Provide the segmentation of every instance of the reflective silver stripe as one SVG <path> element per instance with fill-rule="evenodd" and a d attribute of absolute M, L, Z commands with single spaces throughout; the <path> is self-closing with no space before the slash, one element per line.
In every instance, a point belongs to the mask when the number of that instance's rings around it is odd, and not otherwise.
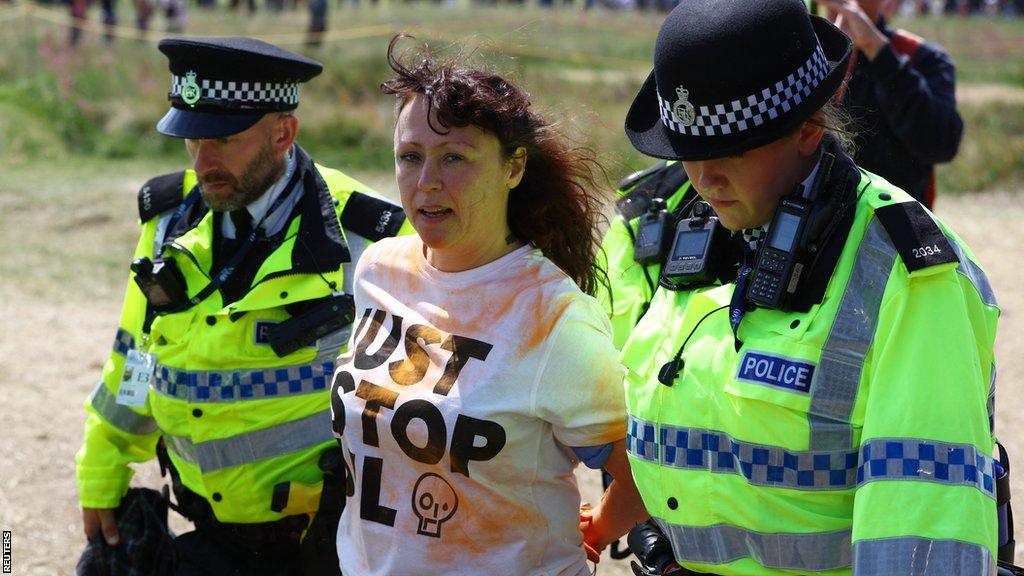
<path fill-rule="evenodd" d="M 960 262 L 957 268 L 958 272 L 968 278 L 977 291 L 986 305 L 998 307 L 995 295 L 990 283 L 986 275 L 974 262 L 970 260 L 961 247 L 953 238 L 949 238 L 949 242 L 957 256 Z"/>
<path fill-rule="evenodd" d="M 882 297 L 897 254 L 881 223 L 876 219 L 872 219 L 858 250 L 852 271 L 811 385 L 811 403 L 808 411 L 810 431 L 809 448 L 813 450 L 838 450 L 852 448 L 853 434 L 850 418 L 859 388 L 864 361 L 875 334 Z"/>
<path fill-rule="evenodd" d="M 858 487 L 869 482 L 881 480 L 903 480 L 922 481 L 953 485 L 972 486 L 991 498 L 995 498 L 994 460 L 972 445 L 899 438 L 882 438 L 866 441 L 861 447 L 861 463 L 857 476 Z"/>
<path fill-rule="evenodd" d="M 220 371 L 194 371 L 182 370 L 164 365 L 158 365 L 153 386 L 159 393 L 192 403 L 215 402 L 232 402 L 242 400 L 272 398 L 328 391 L 334 368 L 334 360 L 314 361 L 310 364 L 254 370 Z"/>
<path fill-rule="evenodd" d="M 126 355 L 128 351 L 135 348 L 135 343 L 134 336 L 129 332 L 123 329 L 118 329 L 114 340 L 113 349 L 116 352 L 122 355 Z"/>
<path fill-rule="evenodd" d="M 701 527 L 672 524 L 660 519 L 654 518 L 662 531 L 669 539 L 677 560 L 709 564 L 723 564 L 748 557 L 766 567 L 811 572 L 817 572 L 849 567 L 851 563 L 851 530 L 811 533 L 762 533 L 727 524 Z"/>
<path fill-rule="evenodd" d="M 91 395 L 90 403 L 94 410 L 99 414 L 109 423 L 121 430 L 131 434 L 142 435 L 151 433 L 157 430 L 156 422 L 152 417 L 140 414 L 128 406 L 117 404 L 115 396 L 111 394 L 104 383 L 100 381 Z"/>
<path fill-rule="evenodd" d="M 893 539 L 864 540 L 854 543 L 854 574 L 859 576 L 894 575 L 901 574 L 919 576 L 972 576 L 996 574 L 996 565 L 987 548 L 975 544 L 952 540 L 936 540 L 914 537 L 891 538 Z"/>
<path fill-rule="evenodd" d="M 853 488 L 856 484 L 859 454 L 856 449 L 829 451 L 794 451 L 776 446 L 757 444 L 740 441 L 721 431 L 660 425 L 629 416 L 627 423 L 627 451 L 635 457 L 669 467 L 741 475 L 752 485 L 782 487 L 800 490 L 840 490 Z"/>
<path fill-rule="evenodd" d="M 221 469 L 247 464 L 300 451 L 333 440 L 330 410 L 325 410 L 302 419 L 227 438 L 194 443 L 187 437 L 163 435 L 168 447 L 184 460 L 199 467 L 204 474 Z"/>

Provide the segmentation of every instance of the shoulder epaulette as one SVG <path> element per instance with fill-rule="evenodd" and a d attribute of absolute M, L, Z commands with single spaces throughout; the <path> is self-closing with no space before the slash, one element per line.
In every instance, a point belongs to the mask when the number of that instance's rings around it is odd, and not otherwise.
<path fill-rule="evenodd" d="M 620 191 L 626 191 L 634 186 L 639 182 L 666 167 L 668 161 L 661 161 L 647 168 L 632 173 L 628 175 L 619 182 L 616 189 Z"/>
<path fill-rule="evenodd" d="M 155 177 L 147 181 L 140 189 L 138 195 L 138 208 L 141 221 L 145 222 L 166 211 L 175 208 L 182 202 L 184 193 L 183 189 L 184 171 L 179 171 Z"/>
<path fill-rule="evenodd" d="M 959 262 L 958 258 L 946 236 L 920 203 L 915 200 L 884 205 L 875 209 L 875 215 L 885 229 L 908 271 L 912 273 L 918 270 L 943 264 Z"/>
<path fill-rule="evenodd" d="M 355 233 L 362 237 L 375 242 L 384 238 L 396 236 L 405 220 L 405 215 L 402 208 L 384 199 L 360 192 L 353 192 L 347 200 L 341 214 L 341 221 L 342 227 Z"/>
<path fill-rule="evenodd" d="M 654 166 L 654 170 L 649 172 L 645 177 L 637 179 L 631 190 L 616 201 L 616 210 L 625 220 L 630 221 L 646 212 L 653 198 L 662 198 L 666 200 L 674 194 L 689 180 L 681 162 L 669 163 L 662 162 Z"/>

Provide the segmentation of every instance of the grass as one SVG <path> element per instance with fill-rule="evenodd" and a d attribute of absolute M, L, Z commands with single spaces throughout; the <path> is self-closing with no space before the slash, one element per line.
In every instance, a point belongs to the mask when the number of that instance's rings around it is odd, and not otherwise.
<path fill-rule="evenodd" d="M 900 26 L 944 47 L 954 56 L 958 69 L 958 83 L 990 83 L 1024 87 L 1024 21 L 1020 19 L 994 19 L 982 17 L 962 18 L 928 18 L 898 21 Z"/>
<path fill-rule="evenodd" d="M 392 102 L 377 92 L 388 72 L 383 53 L 393 32 L 409 31 L 440 53 L 463 52 L 471 62 L 505 72 L 531 92 L 534 102 L 560 121 L 576 141 L 600 152 L 611 180 L 651 162 L 632 149 L 622 132 L 622 123 L 632 97 L 647 73 L 660 15 L 634 12 L 584 11 L 577 7 L 547 10 L 535 6 L 486 8 L 461 5 L 452 9 L 384 1 L 378 6 L 331 8 L 331 34 L 324 46 L 308 53 L 325 63 L 325 73 L 303 88 L 301 141 L 320 161 L 352 170 L 387 171 L 391 166 Z M 83 43 L 75 50 L 66 49 L 65 13 L 54 9 L 35 9 L 31 17 L 0 9 L 0 19 L 13 18 L 0 37 L 0 163 L 27 166 L 74 157 L 103 158 L 133 163 L 180 154 L 180 143 L 156 134 L 153 125 L 166 109 L 167 60 L 155 49 L 156 31 L 140 41 L 129 28 L 116 30 L 123 37 L 108 46 L 100 38 L 95 10 Z M 940 193 L 1024 189 L 1024 20 L 995 20 L 979 18 L 923 18 L 896 23 L 946 46 L 958 61 L 960 86 L 994 85 L 1000 89 L 960 102 L 967 129 L 959 158 L 939 171 Z M 188 33 L 203 35 L 255 35 L 303 52 L 304 11 L 254 14 L 191 10 Z M 122 4 L 121 22 L 130 22 L 133 14 Z"/>
<path fill-rule="evenodd" d="M 118 298 L 123 290 L 126 270 L 138 236 L 136 194 L 142 182 L 153 175 L 169 171 L 184 159 L 142 160 L 126 163 L 100 158 L 74 156 L 51 163 L 5 163 L 0 198 L 0 244 L 9 248 L 0 259 L 0 276 L 41 299 L 53 300 L 73 296 L 75 301 Z"/>

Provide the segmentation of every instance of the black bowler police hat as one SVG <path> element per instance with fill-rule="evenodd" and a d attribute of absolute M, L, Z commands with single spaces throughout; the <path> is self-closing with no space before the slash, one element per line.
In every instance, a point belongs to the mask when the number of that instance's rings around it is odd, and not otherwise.
<path fill-rule="evenodd" d="M 247 38 L 171 38 L 161 40 L 157 48 L 169 58 L 169 68 L 172 75 L 171 90 L 168 95 L 172 107 L 157 125 L 157 130 L 164 135 L 192 139 L 219 138 L 243 131 L 255 124 L 266 113 L 296 109 L 299 99 L 299 83 L 307 81 L 321 73 L 323 67 L 319 62 L 258 40 Z"/>
<path fill-rule="evenodd" d="M 842 82 L 851 53 L 851 40 L 825 19 L 809 15 L 803 0 L 684 0 L 667 16 L 658 34 L 654 54 L 654 69 L 633 101 L 624 128 L 635 149 L 651 156 L 669 159 L 702 160 L 738 154 L 769 143 L 786 135 L 828 102 Z"/>

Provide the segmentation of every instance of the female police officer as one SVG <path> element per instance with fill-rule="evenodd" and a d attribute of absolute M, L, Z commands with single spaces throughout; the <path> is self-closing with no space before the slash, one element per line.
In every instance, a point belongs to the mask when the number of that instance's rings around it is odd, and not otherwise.
<path fill-rule="evenodd" d="M 983 574 L 995 570 L 996 533 L 990 400 L 994 374 L 992 347 L 998 310 L 986 277 L 963 241 L 903 191 L 856 167 L 836 142 L 827 103 L 843 79 L 851 42 L 827 21 L 809 16 L 800 0 L 686 0 L 668 16 L 657 38 L 654 69 L 629 110 L 625 128 L 636 149 L 648 155 L 681 160 L 700 196 L 717 212 L 679 223 L 658 294 L 624 348 L 622 358 L 627 368 L 628 447 L 633 473 L 646 505 L 683 568 L 718 574 L 844 573 L 871 574 Z M 714 232 L 722 226 L 747 241 L 742 263 L 720 262 L 727 234 Z M 730 264 L 739 268 L 734 283 L 705 280 Z"/>

